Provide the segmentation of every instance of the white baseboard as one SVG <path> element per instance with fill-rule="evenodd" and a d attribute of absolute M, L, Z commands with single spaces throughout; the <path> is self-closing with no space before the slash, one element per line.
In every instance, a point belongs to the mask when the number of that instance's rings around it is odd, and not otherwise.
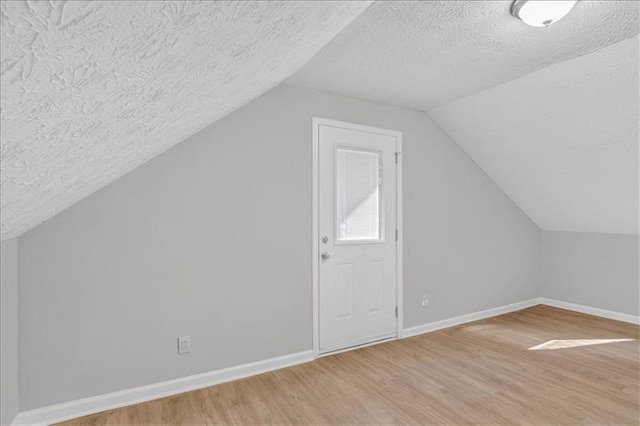
<path fill-rule="evenodd" d="M 572 303 L 546 298 L 540 298 L 540 303 L 546 305 L 554 307 L 573 311 L 596 316 L 615 320 L 635 324 L 640 324 L 640 316 L 636 316 L 628 314 L 597 308 Z"/>
<path fill-rule="evenodd" d="M 310 350 L 209 372 L 101 395 L 18 413 L 12 425 L 33 425 L 50 424 L 104 411 L 148 401 L 215 385 L 291 366 L 311 361 L 315 358 Z M 546 298 L 534 298 L 528 300 L 421 325 L 404 329 L 403 336 L 405 338 L 520 310 L 541 304 L 634 324 L 640 324 L 640 317 Z"/>
<path fill-rule="evenodd" d="M 476 312 L 455 317 L 425 324 L 404 329 L 403 337 L 410 337 L 451 327 L 470 322 L 479 320 L 520 310 L 537 305 L 542 303 L 539 297 L 533 299 Z"/>
<path fill-rule="evenodd" d="M 139 387 L 124 390 L 27 411 L 19 413 L 12 424 L 19 425 L 33 425 L 50 424 L 104 411 L 144 402 L 239 379 L 287 367 L 311 361 L 313 360 L 313 354 L 310 350 L 292 354 L 227 368 Z"/>
<path fill-rule="evenodd" d="M 476 312 L 447 319 L 425 324 L 404 329 L 403 337 L 410 337 L 451 327 L 516 311 L 541 304 L 591 315 L 625 322 L 635 324 L 640 324 L 640 317 L 628 314 L 612 311 L 551 299 L 541 297 L 499 307 Z"/>

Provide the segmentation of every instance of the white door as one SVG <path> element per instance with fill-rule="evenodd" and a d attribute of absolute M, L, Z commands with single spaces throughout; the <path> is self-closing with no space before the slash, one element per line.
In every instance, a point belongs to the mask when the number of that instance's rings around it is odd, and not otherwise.
<path fill-rule="evenodd" d="M 375 129 L 331 123 L 325 124 L 320 123 L 317 130 L 319 155 L 318 168 L 319 282 L 318 286 L 319 316 L 319 352 L 324 353 L 396 336 L 396 166 L 397 134 L 388 130 L 376 133 Z"/>

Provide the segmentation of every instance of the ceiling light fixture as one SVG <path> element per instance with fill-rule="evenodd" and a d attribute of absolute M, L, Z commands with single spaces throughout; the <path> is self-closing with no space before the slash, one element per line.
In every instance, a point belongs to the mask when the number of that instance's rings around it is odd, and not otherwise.
<path fill-rule="evenodd" d="M 561 19 L 574 7 L 578 0 L 515 0 L 511 7 L 511 11 L 512 15 L 518 18 L 528 25 L 538 27 L 547 27 Z"/>

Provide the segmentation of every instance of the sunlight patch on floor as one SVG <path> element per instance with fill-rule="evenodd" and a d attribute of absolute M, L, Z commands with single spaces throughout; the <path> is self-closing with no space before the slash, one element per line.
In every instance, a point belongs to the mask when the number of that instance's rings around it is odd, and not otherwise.
<path fill-rule="evenodd" d="M 562 349 L 586 346 L 632 341 L 636 339 L 567 339 L 565 340 L 551 340 L 546 342 L 529 348 L 529 350 L 547 350 Z"/>

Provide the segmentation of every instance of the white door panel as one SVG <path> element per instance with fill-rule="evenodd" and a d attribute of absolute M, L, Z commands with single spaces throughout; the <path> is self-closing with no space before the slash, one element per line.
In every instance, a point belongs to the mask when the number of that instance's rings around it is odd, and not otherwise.
<path fill-rule="evenodd" d="M 318 129 L 319 135 L 319 251 L 321 258 L 319 265 L 319 352 L 328 352 L 396 335 L 396 169 L 395 164 L 396 138 L 390 135 L 320 124 Z"/>

